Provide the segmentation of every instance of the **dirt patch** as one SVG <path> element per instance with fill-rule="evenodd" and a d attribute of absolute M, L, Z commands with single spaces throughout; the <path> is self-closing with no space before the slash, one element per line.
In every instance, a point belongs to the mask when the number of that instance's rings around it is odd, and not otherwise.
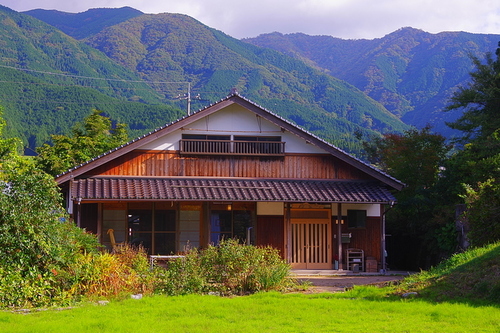
<path fill-rule="evenodd" d="M 312 285 L 307 290 L 307 292 L 315 293 L 326 292 L 341 292 L 356 285 L 383 285 L 392 282 L 397 282 L 405 277 L 401 275 L 383 275 L 379 276 L 303 276 L 297 277 L 297 280 L 303 282 L 308 282 Z"/>

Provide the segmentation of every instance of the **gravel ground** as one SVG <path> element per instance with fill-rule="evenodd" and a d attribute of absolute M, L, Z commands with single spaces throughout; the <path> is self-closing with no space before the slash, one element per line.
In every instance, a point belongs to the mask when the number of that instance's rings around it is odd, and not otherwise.
<path fill-rule="evenodd" d="M 297 280 L 302 281 L 309 281 L 313 285 L 306 290 L 311 293 L 326 292 L 343 292 L 346 288 L 350 288 L 356 285 L 371 285 L 369 284 L 380 285 L 389 282 L 398 281 L 406 277 L 402 275 L 377 275 L 371 276 L 361 275 L 357 276 L 349 275 L 347 276 L 303 276 L 297 277 Z"/>

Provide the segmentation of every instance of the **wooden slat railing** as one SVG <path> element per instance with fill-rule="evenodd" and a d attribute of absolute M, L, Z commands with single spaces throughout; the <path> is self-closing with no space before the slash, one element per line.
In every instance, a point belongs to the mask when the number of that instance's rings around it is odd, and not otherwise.
<path fill-rule="evenodd" d="M 271 141 L 241 141 L 219 140 L 204 140 L 182 139 L 180 141 L 180 153 L 183 154 L 218 155 L 234 155 L 257 156 L 284 156 L 285 150 L 285 142 Z"/>

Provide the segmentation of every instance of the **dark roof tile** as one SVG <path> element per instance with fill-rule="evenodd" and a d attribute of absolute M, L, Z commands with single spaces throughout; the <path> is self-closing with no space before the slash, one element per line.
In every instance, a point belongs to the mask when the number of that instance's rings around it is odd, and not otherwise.
<path fill-rule="evenodd" d="M 113 178 L 92 178 L 72 180 L 72 199 L 93 200 L 162 200 L 185 201 L 268 201 L 291 202 L 311 202 L 374 203 L 388 203 L 396 200 L 388 189 L 373 181 L 302 180 L 284 180 L 280 179 L 264 180 L 249 179 L 189 178 Z"/>

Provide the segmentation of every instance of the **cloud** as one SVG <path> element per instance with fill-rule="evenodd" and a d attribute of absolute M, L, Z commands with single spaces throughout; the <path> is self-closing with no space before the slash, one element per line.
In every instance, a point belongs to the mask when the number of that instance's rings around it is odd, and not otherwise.
<path fill-rule="evenodd" d="M 465 31 L 479 33 L 491 33 L 500 34 L 500 3 L 496 0 L 468 0 L 464 1 L 448 0 L 377 0 L 244 0 L 194 0 L 170 1 L 116 0 L 37 0 L 3 0 L 3 5 L 19 11 L 37 8 L 52 9 L 71 12 L 80 12 L 92 8 L 131 6 L 146 13 L 161 13 L 166 12 L 187 14 L 207 25 L 222 31 L 236 38 L 253 37 L 257 35 L 276 31 L 284 33 L 300 32 L 313 35 L 330 35 L 343 38 L 376 38 L 381 37 L 400 28 L 409 26 L 433 33 L 444 31 Z"/>

